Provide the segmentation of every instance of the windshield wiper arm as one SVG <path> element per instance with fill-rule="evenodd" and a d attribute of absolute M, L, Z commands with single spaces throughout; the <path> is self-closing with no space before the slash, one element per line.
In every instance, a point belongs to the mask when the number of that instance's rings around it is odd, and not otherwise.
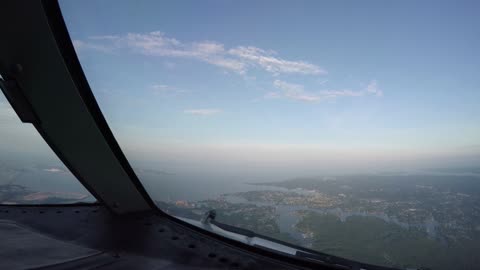
<path fill-rule="evenodd" d="M 270 237 L 261 235 L 249 230 L 222 223 L 216 220 L 216 211 L 213 209 L 206 212 L 200 223 L 208 226 L 213 225 L 225 231 L 250 238 L 250 243 L 259 248 L 271 250 L 271 251 L 285 253 L 307 260 L 315 261 L 322 264 L 333 266 L 339 269 L 348 269 L 355 270 L 359 269 L 376 270 L 394 270 L 395 268 L 373 265 L 355 261 L 319 252 L 313 251 Z"/>

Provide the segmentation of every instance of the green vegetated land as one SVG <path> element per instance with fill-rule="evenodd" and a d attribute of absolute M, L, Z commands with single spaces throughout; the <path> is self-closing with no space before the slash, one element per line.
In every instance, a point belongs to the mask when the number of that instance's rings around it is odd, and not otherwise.
<path fill-rule="evenodd" d="M 403 268 L 417 268 L 422 267 L 434 269 L 478 269 L 480 261 L 479 256 L 480 252 L 479 248 L 480 234 L 476 234 L 474 238 L 450 243 L 443 242 L 428 236 L 425 232 L 413 228 L 407 229 L 375 217 L 352 216 L 342 222 L 337 216 L 329 214 L 321 214 L 306 210 L 302 212 L 303 217 L 295 227 L 313 239 L 312 248 L 319 251 L 360 261 L 388 266 Z"/>

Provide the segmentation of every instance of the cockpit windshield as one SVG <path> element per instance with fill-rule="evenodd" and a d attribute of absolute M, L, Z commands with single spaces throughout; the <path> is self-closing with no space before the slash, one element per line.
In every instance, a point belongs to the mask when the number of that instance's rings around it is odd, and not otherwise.
<path fill-rule="evenodd" d="M 442 269 L 475 268 L 474 258 L 480 247 L 480 97 L 478 13 L 479 5 L 475 2 L 442 3 L 438 2 L 390 1 L 333 2 L 313 1 L 292 2 L 282 1 L 60 1 L 62 12 L 78 57 L 101 109 L 122 149 L 148 192 L 162 210 L 175 216 L 199 220 L 210 210 L 216 210 L 216 221 L 327 253 L 369 263 L 402 268 L 419 267 Z"/>

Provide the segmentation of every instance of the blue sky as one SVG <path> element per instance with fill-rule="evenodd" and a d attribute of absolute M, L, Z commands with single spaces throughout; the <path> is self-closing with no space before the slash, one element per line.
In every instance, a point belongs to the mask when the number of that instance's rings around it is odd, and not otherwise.
<path fill-rule="evenodd" d="M 209 159 L 212 166 L 221 162 L 236 164 L 311 164 L 329 164 L 339 170 L 353 164 L 376 164 L 377 168 L 387 161 L 406 166 L 418 165 L 418 160 L 430 160 L 429 166 L 442 159 L 445 164 L 453 160 L 467 162 L 478 161 L 480 150 L 480 53 L 479 2 L 403 1 L 82 1 L 61 1 L 61 8 L 77 52 L 93 91 L 118 140 L 131 159 L 156 159 L 172 163 L 190 160 L 192 165 Z"/>

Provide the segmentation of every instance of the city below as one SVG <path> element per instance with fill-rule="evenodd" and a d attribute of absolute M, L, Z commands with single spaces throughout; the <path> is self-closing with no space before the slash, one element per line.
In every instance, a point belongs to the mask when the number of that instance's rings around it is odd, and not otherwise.
<path fill-rule="evenodd" d="M 400 268 L 425 269 L 474 269 L 478 262 L 480 231 L 480 177 L 476 174 L 430 174 L 410 175 L 361 175 L 296 179 L 280 182 L 250 184 L 254 186 L 271 187 L 271 190 L 266 189 L 224 194 L 212 199 L 196 201 L 181 200 L 166 202 L 158 202 L 159 206 L 172 214 L 189 218 L 200 219 L 205 212 L 212 209 L 216 209 L 218 221 L 323 252 L 371 263 Z"/>

